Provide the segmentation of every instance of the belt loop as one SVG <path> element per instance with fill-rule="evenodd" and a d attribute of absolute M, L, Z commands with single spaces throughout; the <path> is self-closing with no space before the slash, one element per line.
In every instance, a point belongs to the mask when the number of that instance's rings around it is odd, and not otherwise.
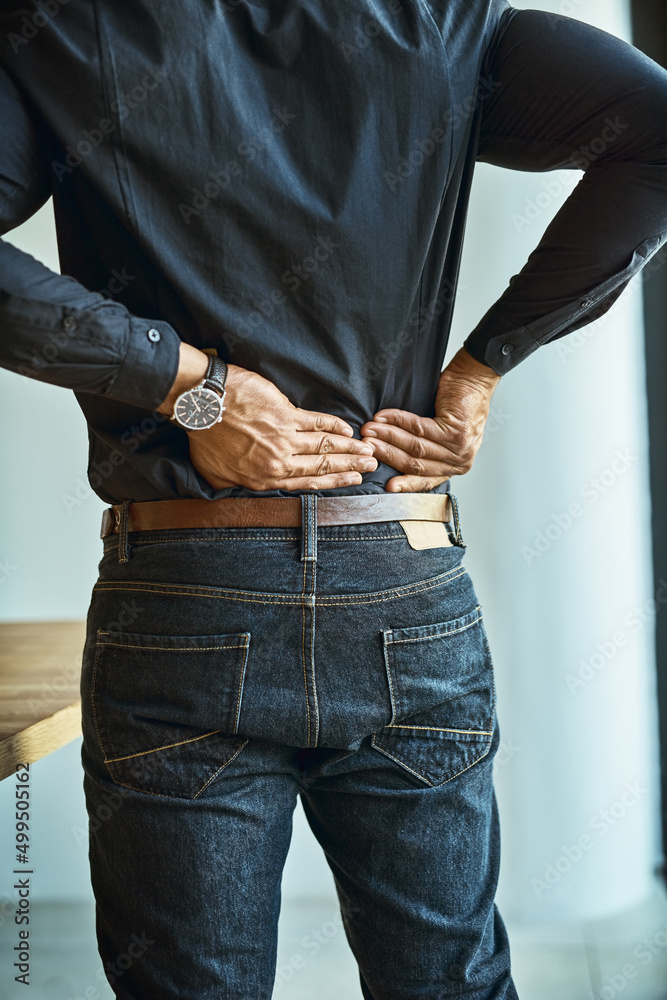
<path fill-rule="evenodd" d="M 462 538 L 458 506 L 458 502 L 455 496 L 451 493 L 445 494 L 449 497 L 452 509 L 454 529 L 455 529 L 455 537 L 458 545 L 464 547 L 464 543 Z"/>
<path fill-rule="evenodd" d="M 130 559 L 130 548 L 128 544 L 128 533 L 129 507 L 132 501 L 125 498 L 122 502 L 119 514 L 119 527 L 118 560 L 119 563 L 127 563 Z"/>
<path fill-rule="evenodd" d="M 301 561 L 310 561 L 315 564 L 317 560 L 317 494 L 301 494 L 301 530 L 302 534 L 301 545 Z"/>

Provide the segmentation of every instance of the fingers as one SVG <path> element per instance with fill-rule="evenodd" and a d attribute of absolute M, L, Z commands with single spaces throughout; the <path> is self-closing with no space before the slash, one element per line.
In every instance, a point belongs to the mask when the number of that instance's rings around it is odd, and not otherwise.
<path fill-rule="evenodd" d="M 440 434 L 437 424 L 431 420 L 433 427 L 427 426 L 425 430 L 431 433 L 426 436 L 420 436 L 392 424 L 378 424 L 370 422 L 361 428 L 362 439 L 372 442 L 373 454 L 378 454 L 380 449 L 385 445 L 392 445 L 409 455 L 419 459 L 445 460 L 449 454 L 448 448 L 444 447 L 444 442 L 435 440 L 431 435 Z"/>
<path fill-rule="evenodd" d="M 362 483 L 362 474 L 354 472 L 348 472 L 319 477 L 314 476 L 298 477 L 287 479 L 277 485 L 273 484 L 270 488 L 277 488 L 289 490 L 310 490 L 333 489 L 353 485 L 358 485 Z"/>
<path fill-rule="evenodd" d="M 428 437 L 433 430 L 434 421 L 430 418 L 422 417 L 414 413 L 394 408 L 386 408 L 376 412 L 374 419 L 363 426 L 361 431 L 363 436 L 364 428 L 376 422 L 381 424 L 394 425 L 421 437 Z"/>
<path fill-rule="evenodd" d="M 334 415 L 318 411 L 312 411 L 299 408 L 295 408 L 296 412 L 296 419 L 299 430 L 309 431 L 330 432 L 335 434 L 344 435 L 349 437 L 353 436 L 353 429 L 350 424 L 345 421 L 341 418 Z"/>
<path fill-rule="evenodd" d="M 455 457 L 447 447 L 427 437 L 419 437 L 410 432 L 392 424 L 376 424 L 371 421 L 361 429 L 362 435 L 371 435 L 363 438 L 372 442 L 375 457 L 381 461 L 404 474 L 422 478 L 427 476 L 446 477 L 458 471 L 458 464 Z M 416 418 L 427 433 L 441 433 L 436 422 L 427 418 Z M 414 427 L 415 421 L 407 420 L 410 424 Z M 406 417 L 415 417 L 408 413 Z"/>
<path fill-rule="evenodd" d="M 451 456 L 442 449 L 437 458 L 421 458 L 387 442 L 373 439 L 375 456 L 378 460 L 402 473 L 422 478 L 428 476 L 448 478 L 457 471 Z"/>
<path fill-rule="evenodd" d="M 328 476 L 349 473 L 362 473 L 372 471 L 378 468 L 378 460 L 369 454 L 360 454 L 354 455 L 346 454 L 329 453 L 322 455 L 293 455 L 287 464 L 281 468 L 273 470 L 279 473 L 279 478 L 285 481 L 297 477 L 320 478 Z M 281 482 L 278 488 L 288 488 Z"/>
<path fill-rule="evenodd" d="M 298 431 L 294 447 L 295 453 L 299 455 L 326 454 L 331 453 L 373 456 L 373 446 L 368 442 L 332 433 L 321 433 L 313 431 Z"/>
<path fill-rule="evenodd" d="M 403 476 L 396 476 L 387 481 L 385 488 L 388 492 L 426 492 L 445 482 L 450 478 L 449 476 L 431 477 Z"/>

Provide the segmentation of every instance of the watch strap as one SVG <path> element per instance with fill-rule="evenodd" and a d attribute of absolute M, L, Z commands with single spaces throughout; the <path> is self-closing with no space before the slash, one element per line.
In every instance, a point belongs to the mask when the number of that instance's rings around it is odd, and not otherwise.
<path fill-rule="evenodd" d="M 228 370 L 228 366 L 223 360 L 216 356 L 210 355 L 208 368 L 201 385 L 212 388 L 220 392 L 224 396 Z"/>

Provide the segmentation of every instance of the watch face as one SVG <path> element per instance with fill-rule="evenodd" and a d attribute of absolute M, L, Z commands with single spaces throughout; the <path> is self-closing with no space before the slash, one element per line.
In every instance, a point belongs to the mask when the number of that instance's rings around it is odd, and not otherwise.
<path fill-rule="evenodd" d="M 182 394 L 176 401 L 174 412 L 174 418 L 183 426 L 189 430 L 205 429 L 210 427 L 221 419 L 224 408 L 222 397 L 214 390 L 204 387 L 197 387 Z"/>

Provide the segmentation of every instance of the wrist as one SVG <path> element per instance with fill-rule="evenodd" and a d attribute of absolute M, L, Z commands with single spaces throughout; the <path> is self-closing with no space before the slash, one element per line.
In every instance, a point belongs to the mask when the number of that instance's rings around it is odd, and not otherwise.
<path fill-rule="evenodd" d="M 176 400 L 180 394 L 200 383 L 206 374 L 208 367 L 209 359 L 208 355 L 189 344 L 181 341 L 179 349 L 179 363 L 177 375 L 168 394 L 157 409 L 158 412 L 172 416 Z"/>
<path fill-rule="evenodd" d="M 450 374 L 459 378 L 464 378 L 481 387 L 493 391 L 502 377 L 491 367 L 477 360 L 467 351 L 465 347 L 461 347 L 444 369 L 442 374 Z"/>

